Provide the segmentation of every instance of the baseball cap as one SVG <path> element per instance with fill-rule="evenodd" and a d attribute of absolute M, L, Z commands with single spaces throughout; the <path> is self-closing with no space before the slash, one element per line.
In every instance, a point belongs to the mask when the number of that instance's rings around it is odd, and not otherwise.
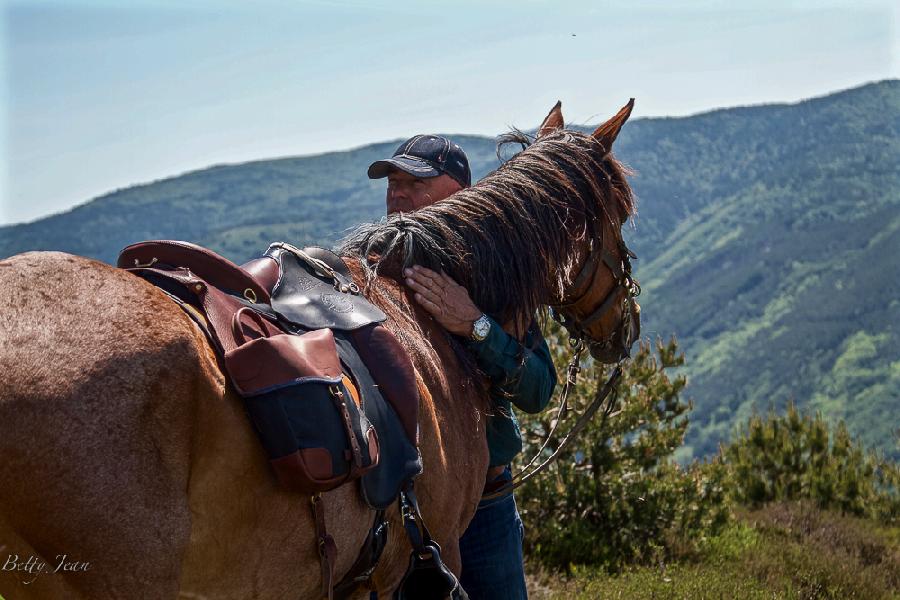
<path fill-rule="evenodd" d="M 372 179 L 384 178 L 389 174 L 392 168 L 396 168 L 416 177 L 425 178 L 435 177 L 444 174 L 449 175 L 464 187 L 471 186 L 471 174 L 467 156 L 460 146 L 444 137 L 436 135 L 416 135 L 399 146 L 390 159 L 376 161 L 368 167 L 368 177 Z"/>

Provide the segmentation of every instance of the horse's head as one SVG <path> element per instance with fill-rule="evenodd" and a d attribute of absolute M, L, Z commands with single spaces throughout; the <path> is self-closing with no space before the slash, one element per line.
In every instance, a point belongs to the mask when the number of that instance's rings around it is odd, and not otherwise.
<path fill-rule="evenodd" d="M 591 173 L 582 168 L 574 169 L 563 161 L 562 168 L 581 198 L 564 220 L 565 229 L 576 234 L 566 269 L 552 275 L 554 292 L 550 301 L 553 315 L 565 326 L 573 340 L 583 341 L 594 358 L 604 363 L 614 363 L 630 355 L 630 349 L 640 333 L 640 307 L 635 299 L 641 290 L 631 274 L 631 259 L 636 257 L 626 246 L 620 229 L 633 211 L 633 197 L 626 179 L 627 170 L 612 157 L 612 146 L 633 107 L 633 99 L 613 117 L 588 136 L 565 132 L 560 102 L 555 105 L 540 127 L 533 147 L 538 151 L 540 145 L 557 141 L 587 147 L 595 159 Z M 594 205 L 583 203 L 585 194 L 592 197 Z"/>
<path fill-rule="evenodd" d="M 432 205 L 411 213 L 391 215 L 384 222 L 362 225 L 343 241 L 342 253 L 360 258 L 371 282 L 379 275 L 400 280 L 402 267 L 417 264 L 444 271 L 466 288 L 480 309 L 523 333 L 539 306 L 551 306 L 575 339 L 584 342 L 598 361 L 615 362 L 627 355 L 639 332 L 639 308 L 634 298 L 639 290 L 630 273 L 630 253 L 622 240 L 621 227 L 633 212 L 633 196 L 626 180 L 627 170 L 611 155 L 611 146 L 631 111 L 631 103 L 591 135 L 564 129 L 559 103 L 548 115 L 533 142 L 523 134 L 510 135 L 508 139 L 528 146 L 478 183 Z"/>

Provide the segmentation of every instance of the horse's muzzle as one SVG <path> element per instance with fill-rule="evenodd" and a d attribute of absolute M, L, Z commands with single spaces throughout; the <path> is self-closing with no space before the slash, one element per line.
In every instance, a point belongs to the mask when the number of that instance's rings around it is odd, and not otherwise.
<path fill-rule="evenodd" d="M 589 349 L 591 356 L 596 360 L 605 364 L 613 364 L 631 356 L 631 349 L 634 343 L 640 336 L 640 307 L 636 301 L 627 302 L 628 310 L 623 311 L 623 318 L 617 331 L 607 340 L 600 342 L 589 342 Z"/>

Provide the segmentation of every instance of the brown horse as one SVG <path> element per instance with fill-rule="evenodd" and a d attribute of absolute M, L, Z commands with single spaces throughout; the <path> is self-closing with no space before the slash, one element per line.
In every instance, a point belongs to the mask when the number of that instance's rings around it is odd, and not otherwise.
<path fill-rule="evenodd" d="M 315 598 L 321 596 L 321 578 L 309 499 L 277 488 L 262 449 L 207 340 L 191 319 L 159 290 L 128 273 L 88 259 L 54 252 L 22 254 L 0 262 L 0 374 L 0 593 L 7 598 Z M 610 155 L 611 146 L 631 111 L 631 103 L 590 136 L 564 130 L 559 103 L 542 123 L 537 140 L 475 186 L 415 214 L 397 216 L 353 236 L 343 249 L 358 281 L 368 280 L 368 294 L 389 314 L 388 326 L 407 347 L 416 367 L 421 396 L 420 433 L 424 473 L 416 482 L 424 516 L 451 569 L 459 573 L 458 540 L 475 510 L 488 464 L 483 421 L 487 402 L 483 384 L 465 367 L 454 341 L 410 301 L 395 275 L 400 261 L 383 260 L 371 268 L 351 256 L 372 254 L 439 266 L 469 288 L 477 304 L 511 325 L 528 321 L 540 305 L 557 305 L 600 359 L 616 360 L 637 334 L 638 311 L 619 272 L 599 255 L 627 264 L 620 228 L 634 210 L 624 168 Z M 352 484 L 324 494 L 327 527 L 338 543 L 337 579 L 349 569 L 374 518 Z M 372 582 L 384 598 L 399 585 L 411 552 L 395 510 L 391 511 L 389 542 Z"/>

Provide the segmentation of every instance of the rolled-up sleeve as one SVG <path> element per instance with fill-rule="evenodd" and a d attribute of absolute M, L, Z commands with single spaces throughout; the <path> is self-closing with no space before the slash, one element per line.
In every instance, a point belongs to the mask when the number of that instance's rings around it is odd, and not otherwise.
<path fill-rule="evenodd" d="M 505 332 L 497 322 L 491 319 L 491 327 L 488 336 L 482 341 L 469 341 L 468 345 L 473 352 L 480 368 L 488 377 L 491 383 L 491 396 L 499 399 L 507 399 L 518 408 L 529 413 L 538 413 L 547 406 L 557 382 L 557 378 L 548 346 L 536 326 L 530 327 L 523 344 Z"/>

